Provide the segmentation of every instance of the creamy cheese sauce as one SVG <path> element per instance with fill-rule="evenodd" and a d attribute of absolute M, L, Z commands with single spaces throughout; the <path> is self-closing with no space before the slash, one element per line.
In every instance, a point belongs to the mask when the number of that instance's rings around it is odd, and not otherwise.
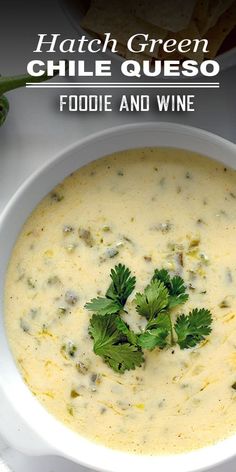
<path fill-rule="evenodd" d="M 66 179 L 41 202 L 26 222 L 15 246 L 10 262 L 6 280 L 5 301 L 5 315 L 7 332 L 11 349 L 24 379 L 33 393 L 48 410 L 65 424 L 80 434 L 109 447 L 132 452 L 152 454 L 175 453 L 202 447 L 224 438 L 236 432 L 236 390 L 232 387 L 236 380 L 236 254 L 234 249 L 236 237 L 236 173 L 209 159 L 182 150 L 150 148 L 118 153 L 95 162 L 81 169 Z M 190 297 L 188 303 L 177 313 L 185 312 L 194 307 L 206 307 L 213 313 L 213 330 L 208 339 L 195 349 L 181 350 L 177 347 L 145 353 L 145 365 L 123 375 L 116 373 L 94 354 L 92 342 L 88 334 L 88 325 L 91 314 L 84 308 L 85 302 L 107 290 L 110 270 L 118 262 L 125 263 L 137 277 L 136 290 L 142 290 L 149 282 L 155 268 L 165 268 L 182 276 L 187 284 Z M 142 322 L 134 307 L 132 294 L 128 302 L 129 312 L 125 317 L 133 329 L 140 328 Z"/>

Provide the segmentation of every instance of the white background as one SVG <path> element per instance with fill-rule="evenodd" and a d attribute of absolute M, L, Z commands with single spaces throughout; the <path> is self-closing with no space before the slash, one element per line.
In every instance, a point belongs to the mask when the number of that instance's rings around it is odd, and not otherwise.
<path fill-rule="evenodd" d="M 0 128 L 0 212 L 20 184 L 34 171 L 68 146 L 76 142 L 81 138 L 96 131 L 119 124 L 137 121 L 172 121 L 200 127 L 218 134 L 236 143 L 236 68 L 222 72 L 220 79 L 221 86 L 219 90 L 194 91 L 197 105 L 195 113 L 147 113 L 131 114 L 119 113 L 95 114 L 59 113 L 59 90 L 38 90 L 22 89 L 8 94 L 11 108 L 7 121 L 4 126 Z M 3 21 L 5 28 L 0 31 L 1 36 L 0 45 L 0 73 L 4 75 L 24 73 L 26 69 L 26 63 L 33 58 L 32 50 L 36 47 L 38 33 L 58 33 L 63 32 L 64 37 L 75 37 L 76 33 L 66 18 L 55 0 L 49 0 L 50 6 L 56 13 L 48 16 L 43 2 L 33 2 L 24 9 L 24 2 L 18 2 L 14 11 L 15 20 L 13 25 L 13 13 L 9 4 L 9 10 L 4 15 Z M 15 451 L 0 439 L 0 452 L 15 472 L 81 472 L 85 470 L 70 462 L 59 458 L 29 458 Z M 215 472 L 234 472 L 236 466 L 236 462 L 217 468 Z M 111 80 L 119 80 L 119 61 L 115 66 L 116 72 Z"/>

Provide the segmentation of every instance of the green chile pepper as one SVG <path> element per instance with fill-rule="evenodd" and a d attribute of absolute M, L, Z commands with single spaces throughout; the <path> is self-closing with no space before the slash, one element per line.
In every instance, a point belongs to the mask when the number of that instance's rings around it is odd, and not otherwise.
<path fill-rule="evenodd" d="M 7 98 L 3 95 L 0 98 L 0 127 L 4 122 L 5 120 L 9 110 L 9 103 Z"/>
<path fill-rule="evenodd" d="M 8 113 L 9 109 L 9 104 L 8 100 L 4 94 L 15 89 L 25 86 L 27 82 L 36 83 L 42 82 L 53 77 L 48 77 L 46 72 L 40 77 L 33 77 L 29 75 L 23 75 L 12 77 L 4 77 L 0 76 L 0 127 L 4 123 Z M 57 71 L 54 75 L 59 75 Z"/>

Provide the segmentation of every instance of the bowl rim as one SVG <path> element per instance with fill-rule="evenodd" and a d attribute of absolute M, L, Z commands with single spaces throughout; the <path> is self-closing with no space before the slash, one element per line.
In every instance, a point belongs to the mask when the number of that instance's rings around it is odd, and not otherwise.
<path fill-rule="evenodd" d="M 235 444 L 236 434 L 225 440 L 211 446 L 194 451 L 176 455 L 160 456 L 146 456 L 134 455 L 110 449 L 95 443 L 71 431 L 48 413 L 39 402 L 35 399 L 22 379 L 18 369 L 11 364 L 15 378 L 12 382 L 13 387 L 18 386 L 18 406 L 15 405 L 13 392 L 9 392 L 4 382 L 7 377 L 7 372 L 0 372 L 0 390 L 7 397 L 7 401 L 14 410 L 14 419 L 16 414 L 25 422 L 27 438 L 27 428 L 32 428 L 39 436 L 39 443 L 44 436 L 46 423 L 48 427 L 46 437 L 46 446 L 39 448 L 37 453 L 43 453 L 48 452 L 66 457 L 88 467 L 92 467 L 96 470 L 118 472 L 123 468 L 135 467 L 138 472 L 148 465 L 150 472 L 155 471 L 157 466 L 164 467 L 175 467 L 176 472 L 187 472 L 202 471 L 226 461 L 235 456 Z M 233 166 L 236 154 L 236 144 L 207 131 L 197 128 L 169 122 L 146 122 L 120 125 L 93 134 L 69 146 L 35 171 L 19 188 L 7 204 L 0 216 L 0 242 L 1 240 L 1 231 L 5 222 L 16 213 L 15 207 L 27 193 L 32 192 L 34 184 L 41 181 L 48 171 L 53 172 L 60 164 L 64 163 L 79 150 L 84 150 L 93 144 L 108 142 L 112 136 L 118 138 L 117 142 L 126 135 L 145 133 L 168 134 L 173 133 L 182 138 L 190 139 L 194 137 L 199 146 L 204 142 L 212 143 L 215 147 L 229 152 Z M 29 415 L 25 419 L 24 410 L 19 412 L 19 405 L 23 405 L 27 401 L 31 407 L 32 419 Z M 60 440 L 60 435 L 73 443 L 71 447 L 64 447 L 63 441 Z M 34 407 L 37 411 L 39 426 L 35 428 L 34 422 L 35 414 Z M 3 333 L 5 347 L 8 343 Z M 53 437 L 57 430 L 57 442 Z M 77 454 L 79 444 L 82 452 Z M 65 175 L 61 180 L 69 173 L 64 169 Z M 123 149 L 132 148 L 124 145 Z M 77 443 L 77 449 L 72 447 Z M 79 162 L 78 168 L 82 167 Z M 187 149 L 183 144 L 182 148 Z M 42 422 L 39 416 L 42 415 Z M 100 156 L 105 155 L 100 152 Z M 169 143 L 165 146 L 170 147 Z"/>

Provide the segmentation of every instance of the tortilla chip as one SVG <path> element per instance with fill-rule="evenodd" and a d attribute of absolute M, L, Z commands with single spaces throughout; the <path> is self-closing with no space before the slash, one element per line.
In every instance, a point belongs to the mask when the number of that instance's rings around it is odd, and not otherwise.
<path fill-rule="evenodd" d="M 124 58 L 126 57 L 127 48 L 125 46 L 118 43 L 117 44 L 117 48 L 116 46 L 117 54 Z M 96 37 L 97 37 L 103 41 L 104 41 L 104 35 L 102 34 L 97 34 Z M 94 35 L 94 33 L 91 34 L 92 33 L 88 30 L 87 30 L 90 34 L 91 35 L 95 36 Z"/>
<path fill-rule="evenodd" d="M 126 51 L 125 58 L 128 60 L 135 60 L 141 64 L 142 64 L 144 60 L 149 60 L 147 61 L 152 62 L 153 58 L 143 53 L 133 53 L 127 50 Z"/>
<path fill-rule="evenodd" d="M 119 43 L 117 45 L 117 49 L 118 53 L 120 56 L 125 58 L 126 57 L 127 49 L 125 46 Z M 103 35 L 101 35 L 101 39 L 103 39 Z"/>
<path fill-rule="evenodd" d="M 164 61 L 166 60 L 171 61 L 179 61 L 183 60 L 183 55 L 182 55 L 177 51 L 171 52 L 173 53 L 166 53 L 162 48 L 159 52 L 158 59 Z M 172 32 L 171 39 L 173 39 L 173 34 Z"/>
<path fill-rule="evenodd" d="M 125 46 L 119 43 L 118 43 L 116 48 L 118 52 L 116 53 L 125 59 L 129 59 L 139 61 L 137 62 L 141 63 L 144 61 L 142 60 L 147 60 L 152 61 L 153 58 L 143 53 L 133 53 L 128 50 Z M 103 40 L 104 38 L 104 36 L 103 35 L 99 35 L 99 38 Z"/>
<path fill-rule="evenodd" d="M 194 20 L 199 31 L 201 35 L 205 28 L 208 20 L 208 16 L 210 0 L 197 0 L 197 3 L 194 10 L 193 16 L 193 20 Z"/>
<path fill-rule="evenodd" d="M 133 16 L 129 11 L 128 6 L 124 7 L 119 0 L 96 0 L 92 0 L 90 8 L 82 21 L 81 26 L 87 30 L 92 31 L 97 34 L 111 33 L 111 37 L 117 40 L 120 45 L 126 46 L 127 42 L 132 35 L 140 33 L 148 34 L 150 38 L 157 39 L 165 39 L 167 32 L 148 23 L 139 18 Z M 145 51 L 144 53 L 152 57 L 157 57 L 158 53 L 159 45 L 157 45 L 154 52 Z M 137 39 L 133 44 L 134 47 L 138 49 L 139 42 Z M 142 42 L 145 41 L 141 37 Z"/>
<path fill-rule="evenodd" d="M 89 8 L 90 6 L 90 2 L 91 4 L 90 0 L 80 0 L 79 2 L 80 12 L 81 10 L 82 14 L 85 14 Z"/>
<path fill-rule="evenodd" d="M 201 39 L 201 36 L 198 28 L 194 20 L 192 20 L 187 28 L 183 30 L 176 34 L 176 38 L 178 43 L 182 40 L 185 39 L 189 39 L 192 41 L 195 39 Z M 195 60 L 199 63 L 201 63 L 204 59 L 204 53 L 202 52 L 201 47 L 199 47 L 197 52 L 193 52 L 194 44 L 193 42 L 190 46 L 190 51 L 189 51 L 185 53 L 180 53 L 184 56 L 190 59 Z"/>
<path fill-rule="evenodd" d="M 225 39 L 232 30 L 233 30 L 236 25 L 236 2 L 234 1 L 233 5 L 222 15 L 214 27 L 209 30 L 205 36 L 209 43 L 209 53 L 206 54 L 206 58 L 212 58 L 216 57 L 217 53 L 219 50 Z"/>
<path fill-rule="evenodd" d="M 208 19 L 206 23 L 205 27 L 202 32 L 203 35 L 211 28 L 216 25 L 216 24 L 222 15 L 231 7 L 234 2 L 234 0 L 210 0 L 209 4 L 208 15 Z"/>
<path fill-rule="evenodd" d="M 173 32 L 177 32 L 182 30 L 188 26 L 192 17 L 193 13 L 197 0 L 127 0 L 132 6 L 133 13 L 144 20 L 159 27 Z"/>
<path fill-rule="evenodd" d="M 193 52 L 194 44 L 190 44 L 190 51 L 183 53 L 176 51 L 172 53 L 168 53 L 164 51 L 161 46 L 159 50 L 158 58 L 162 60 L 179 60 L 187 58 L 194 60 L 201 64 L 204 58 L 204 54 L 199 47 L 199 49 L 197 52 Z M 189 40 L 197 39 L 201 39 L 199 31 L 194 21 L 191 21 L 189 27 L 177 33 L 169 32 L 166 40 L 171 39 L 175 39 L 178 45 L 182 39 L 191 39 Z"/>

